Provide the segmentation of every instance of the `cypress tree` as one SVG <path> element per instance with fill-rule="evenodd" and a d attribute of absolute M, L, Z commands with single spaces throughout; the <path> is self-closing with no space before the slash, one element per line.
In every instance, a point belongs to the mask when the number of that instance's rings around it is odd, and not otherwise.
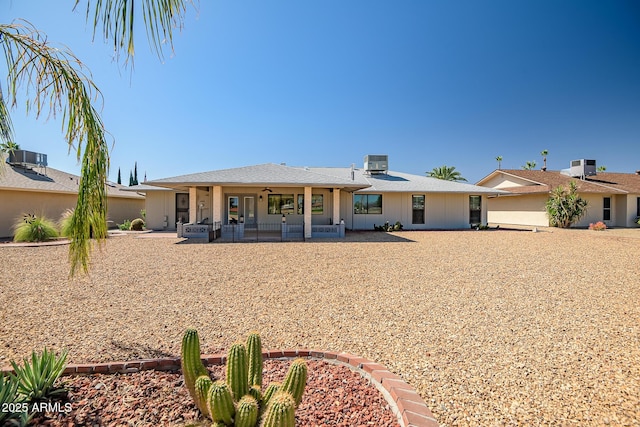
<path fill-rule="evenodd" d="M 121 179 L 121 171 L 119 167 L 118 171 L 117 180 L 117 184 L 122 184 Z"/>

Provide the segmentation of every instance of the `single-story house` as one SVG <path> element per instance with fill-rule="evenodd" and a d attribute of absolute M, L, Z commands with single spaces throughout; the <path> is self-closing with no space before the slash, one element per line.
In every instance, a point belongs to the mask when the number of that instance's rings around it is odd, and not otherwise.
<path fill-rule="evenodd" d="M 13 237 L 13 226 L 24 214 L 30 213 L 46 217 L 55 222 L 59 221 L 62 215 L 66 210 L 75 208 L 77 200 L 79 176 L 67 173 L 47 166 L 46 161 L 46 155 L 38 154 L 40 161 L 36 162 L 11 161 L 0 166 L 0 237 Z M 127 187 L 109 182 L 107 189 L 107 218 L 114 224 L 140 217 L 140 212 L 145 206 L 144 196 L 131 192 L 121 191 Z M 28 157 L 35 153 L 24 151 Z M 17 151 L 21 159 L 23 150 Z"/>
<path fill-rule="evenodd" d="M 640 172 L 630 173 L 597 172 L 593 159 L 572 161 L 572 168 L 560 171 L 540 170 L 496 170 L 477 182 L 477 185 L 508 192 L 488 198 L 488 210 L 487 221 L 491 223 L 532 226 L 549 226 L 545 205 L 552 190 L 560 185 L 568 188 L 570 181 L 576 182 L 578 194 L 587 201 L 587 213 L 574 227 L 586 227 L 591 223 L 601 221 L 611 227 L 636 227 L 634 219 L 640 215 Z"/>
<path fill-rule="evenodd" d="M 343 223 L 350 230 L 372 230 L 375 226 L 400 221 L 406 230 L 431 229 L 456 229 L 469 228 L 471 224 L 487 223 L 486 201 L 488 196 L 494 196 L 503 192 L 484 187 L 392 171 L 388 170 L 388 156 L 365 156 L 365 167 L 296 167 L 273 163 L 198 173 L 148 181 L 128 190 L 144 192 L 146 197 L 147 227 L 160 230 L 176 230 L 176 223 L 229 224 L 239 222 L 249 227 L 265 224 L 303 224 L 305 238 L 316 237 L 315 227 Z"/>

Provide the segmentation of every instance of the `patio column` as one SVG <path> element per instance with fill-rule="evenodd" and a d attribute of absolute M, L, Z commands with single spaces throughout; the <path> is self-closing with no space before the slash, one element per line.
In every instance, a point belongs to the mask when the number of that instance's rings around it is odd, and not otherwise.
<path fill-rule="evenodd" d="M 197 197 L 197 187 L 189 187 L 189 223 L 195 224 L 197 221 L 198 204 Z"/>
<path fill-rule="evenodd" d="M 306 240 L 312 237 L 312 187 L 306 186 L 304 189 L 304 234 Z"/>
<path fill-rule="evenodd" d="M 214 224 L 217 222 L 223 223 L 224 209 L 225 204 L 223 199 L 222 186 L 217 185 L 212 187 L 212 195 L 213 203 L 212 220 Z"/>
<path fill-rule="evenodd" d="M 334 188 L 333 191 L 333 224 L 339 224 L 340 220 L 340 189 L 338 188 Z"/>

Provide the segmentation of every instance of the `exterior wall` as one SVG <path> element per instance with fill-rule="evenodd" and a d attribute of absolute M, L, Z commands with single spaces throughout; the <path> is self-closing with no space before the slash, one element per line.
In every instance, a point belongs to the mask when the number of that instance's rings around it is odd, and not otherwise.
<path fill-rule="evenodd" d="M 399 221 L 403 224 L 403 230 L 452 229 L 466 229 L 470 227 L 469 220 L 469 194 L 433 193 L 373 193 L 369 194 L 382 194 L 382 214 L 354 214 L 353 209 L 353 193 L 341 194 L 341 215 L 348 229 L 359 230 L 373 230 L 374 225 L 382 225 L 387 221 L 392 224 Z M 413 217 L 412 200 L 412 195 L 425 195 L 425 224 L 412 224 Z M 482 195 L 482 222 L 486 224 L 487 197 Z"/>
<path fill-rule="evenodd" d="M 619 226 L 632 227 L 638 227 L 638 224 L 633 220 L 638 216 L 640 216 L 640 212 L 638 210 L 638 199 L 640 198 L 640 194 L 631 194 L 626 196 L 618 196 L 618 198 L 624 198 L 624 205 L 622 202 L 620 206 L 616 206 L 619 212 L 623 212 L 624 213 L 622 217 L 619 222 Z"/>
<path fill-rule="evenodd" d="M 0 197 L 2 209 L 0 211 L 0 237 L 13 237 L 13 225 L 24 213 L 31 213 L 44 216 L 55 222 L 59 221 L 63 212 L 68 209 L 75 208 L 77 201 L 77 194 L 68 194 L 22 191 L 16 191 L 0 190 Z M 114 222 L 114 224 L 121 223 L 126 219 L 132 219 L 140 216 L 140 210 L 145 207 L 145 199 L 134 199 L 109 197 L 107 219 Z"/>
<path fill-rule="evenodd" d="M 549 226 L 549 221 L 545 209 L 545 203 L 548 198 L 548 194 L 534 194 L 523 196 L 505 196 L 489 198 L 487 202 L 487 218 L 489 223 L 493 223 L 513 225 L 538 226 L 544 227 Z"/>
<path fill-rule="evenodd" d="M 487 187 L 498 189 L 503 188 L 507 188 L 533 185 L 530 181 L 516 177 L 500 174 L 499 175 L 490 179 L 482 184 L 482 186 Z"/>
<path fill-rule="evenodd" d="M 175 197 L 176 192 L 170 191 L 150 191 L 146 193 L 146 202 L 145 206 L 146 212 L 146 228 L 153 230 L 176 230 Z"/>

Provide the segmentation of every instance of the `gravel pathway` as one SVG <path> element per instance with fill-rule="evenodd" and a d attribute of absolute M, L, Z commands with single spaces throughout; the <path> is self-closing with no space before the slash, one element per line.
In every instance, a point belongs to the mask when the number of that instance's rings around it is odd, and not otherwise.
<path fill-rule="evenodd" d="M 309 348 L 351 352 L 384 364 L 418 390 L 442 425 L 640 425 L 640 229 L 598 231 L 549 229 L 538 232 L 505 230 L 448 232 L 350 233 L 343 242 L 224 244 L 182 244 L 175 238 L 111 237 L 95 256 L 90 276 L 68 279 L 67 246 L 0 248 L 0 367 L 43 347 L 70 349 L 70 363 L 94 362 L 178 355 L 182 331 L 191 326 L 199 329 L 205 353 L 219 353 L 254 328 L 260 331 L 265 348 Z"/>

